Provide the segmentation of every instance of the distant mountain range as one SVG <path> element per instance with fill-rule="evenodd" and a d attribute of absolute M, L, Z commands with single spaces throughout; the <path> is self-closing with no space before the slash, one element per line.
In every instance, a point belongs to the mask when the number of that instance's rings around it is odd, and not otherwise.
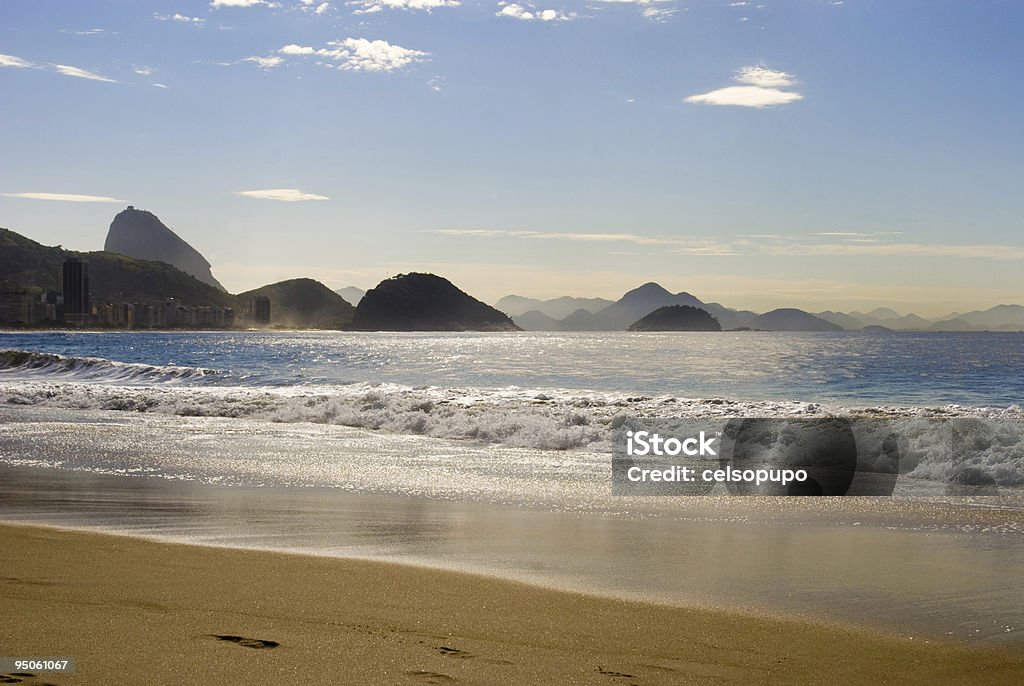
<path fill-rule="evenodd" d="M 607 307 L 614 302 L 601 298 L 581 298 L 566 296 L 546 300 L 542 300 L 514 295 L 502 297 L 495 305 L 496 308 L 512 317 L 520 316 L 528 312 L 536 311 L 554 320 L 562 319 L 581 309 L 594 313 Z"/>
<path fill-rule="evenodd" d="M 360 301 L 366 293 L 366 291 L 353 286 L 345 287 L 334 291 L 349 303 L 354 306 L 358 305 Z"/>
<path fill-rule="evenodd" d="M 784 331 L 862 331 L 870 333 L 894 331 L 1024 331 L 1024 305 L 999 305 L 987 310 L 951 314 L 943 318 L 931 320 L 914 314 L 901 315 L 890 308 L 877 308 L 867 313 L 855 312 L 845 313 L 830 311 L 811 313 L 793 308 L 782 308 L 761 314 L 746 310 L 732 309 L 715 302 L 706 303 L 688 292 L 672 293 L 657 283 L 650 282 L 625 293 L 619 300 L 612 302 L 597 298 L 578 298 L 566 297 L 543 300 L 508 295 L 495 303 L 500 310 L 503 304 L 518 326 L 528 331 L 604 331 L 623 330 L 660 308 L 674 305 L 694 307 L 704 310 L 714 317 L 724 330 L 746 329 Z M 572 304 L 584 304 L 588 307 L 582 306 L 562 317 L 555 316 Z M 515 312 L 531 306 L 527 311 Z"/>
<path fill-rule="evenodd" d="M 695 313 L 680 308 L 694 308 L 710 315 L 723 330 L 824 331 L 859 331 L 878 333 L 893 331 L 1024 331 L 1024 306 L 1009 304 L 932 319 L 912 314 L 901 315 L 890 308 L 878 308 L 866 313 L 828 311 L 813 313 L 786 307 L 761 314 L 704 301 L 687 292 L 673 293 L 653 281 L 629 291 L 616 301 L 567 296 L 545 300 L 512 295 L 500 299 L 495 309 L 465 293 L 444 278 L 431 274 L 412 273 L 388 279 L 366 293 L 352 286 L 334 291 L 311 279 L 294 279 L 269 285 L 235 296 L 226 292 L 213 276 L 209 262 L 151 213 L 130 206 L 115 217 L 108 232 L 105 251 L 82 253 L 44 246 L 14 232 L 0 228 L 0 281 L 9 287 L 60 291 L 61 264 L 71 256 L 89 260 L 93 302 L 151 302 L 172 298 L 185 305 L 233 307 L 244 313 L 255 296 L 267 296 L 271 302 L 271 325 L 304 328 L 349 328 L 377 330 L 590 331 L 622 331 L 634 326 L 639 329 L 683 329 L 701 326 Z M 644 319 L 661 308 L 669 308 L 653 319 Z"/>

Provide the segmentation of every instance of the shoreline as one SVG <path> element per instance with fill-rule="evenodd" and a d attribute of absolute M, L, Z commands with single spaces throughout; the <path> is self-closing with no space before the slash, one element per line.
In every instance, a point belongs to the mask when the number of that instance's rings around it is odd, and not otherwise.
<path fill-rule="evenodd" d="M 561 591 L 491 577 L 383 562 L 169 543 L 123 536 L 0 523 L 0 551 L 4 572 L 0 580 L 0 642 L 6 655 L 69 655 L 77 660 L 77 673 L 38 676 L 48 683 L 182 683 L 194 678 L 202 683 L 610 683 L 820 683 L 824 679 L 845 683 L 891 680 L 901 683 L 1017 684 L 1024 673 L 1024 656 L 1007 650 L 969 647 L 943 639 L 913 640 L 855 627 L 713 609 L 676 607 Z"/>

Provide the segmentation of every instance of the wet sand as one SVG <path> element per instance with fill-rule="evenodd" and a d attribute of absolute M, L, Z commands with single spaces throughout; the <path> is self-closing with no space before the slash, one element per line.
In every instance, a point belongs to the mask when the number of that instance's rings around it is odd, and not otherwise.
<path fill-rule="evenodd" d="M 159 543 L 139 539 L 6 524 L 0 530 L 0 655 L 71 656 L 77 660 L 76 673 L 12 677 L 26 684 L 204 683 L 289 684 L 379 683 L 384 684 L 819 684 L 823 683 L 1016 684 L 1024 681 L 1024 654 L 970 648 L 942 640 L 913 640 L 847 627 L 705 609 L 687 609 L 562 592 L 494 578 L 385 563 Z"/>

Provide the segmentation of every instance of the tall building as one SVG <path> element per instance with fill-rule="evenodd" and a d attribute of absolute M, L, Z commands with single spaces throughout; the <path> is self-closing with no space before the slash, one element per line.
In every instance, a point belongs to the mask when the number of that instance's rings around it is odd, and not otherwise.
<path fill-rule="evenodd" d="M 88 262 L 77 258 L 69 258 L 63 263 L 62 286 L 64 301 L 64 321 L 71 324 L 85 324 L 89 322 L 91 317 L 91 308 L 89 286 Z"/>
<path fill-rule="evenodd" d="M 254 323 L 258 325 L 265 325 L 270 323 L 271 315 L 271 305 L 269 297 L 265 296 L 253 296 L 250 301 L 251 316 Z"/>

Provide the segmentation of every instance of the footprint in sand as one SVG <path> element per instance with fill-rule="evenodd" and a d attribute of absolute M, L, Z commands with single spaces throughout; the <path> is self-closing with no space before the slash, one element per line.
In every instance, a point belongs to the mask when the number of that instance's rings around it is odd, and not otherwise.
<path fill-rule="evenodd" d="M 477 658 L 478 656 L 469 652 L 453 648 L 449 646 L 442 646 L 435 649 L 442 655 L 448 657 L 453 657 L 462 659 Z M 505 660 L 493 658 L 479 658 L 483 662 L 500 665 L 510 665 L 514 663 Z"/>
<path fill-rule="evenodd" d="M 57 686 L 48 682 L 39 682 L 35 681 L 35 673 L 19 672 L 13 672 L 0 675 L 0 684 L 12 684 L 23 683 L 27 686 Z M 30 679 L 31 681 L 26 682 L 25 679 Z"/>
<path fill-rule="evenodd" d="M 615 678 L 636 678 L 634 675 L 627 673 L 610 670 L 604 668 L 598 665 L 597 672 L 603 675 Z"/>
<path fill-rule="evenodd" d="M 440 673 L 416 670 L 417 671 L 408 671 L 404 674 L 419 683 L 438 685 L 451 684 L 458 683 L 458 680 L 448 675 Z"/>
<path fill-rule="evenodd" d="M 243 647 L 254 649 L 272 649 L 277 648 L 280 644 L 275 641 L 251 638 L 233 635 L 209 635 L 219 640 L 237 644 Z"/>

